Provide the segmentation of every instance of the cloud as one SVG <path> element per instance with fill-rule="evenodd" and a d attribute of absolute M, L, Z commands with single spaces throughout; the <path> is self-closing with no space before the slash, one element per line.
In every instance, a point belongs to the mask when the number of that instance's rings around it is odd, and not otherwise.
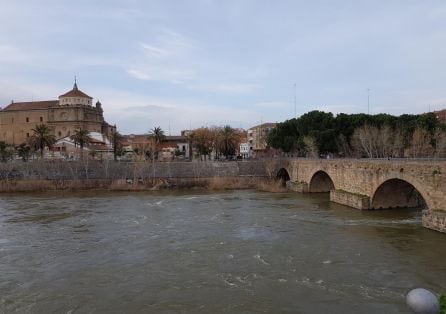
<path fill-rule="evenodd" d="M 132 77 L 141 80 L 152 80 L 153 78 L 148 74 L 139 70 L 134 69 L 130 69 L 126 72 Z"/>
<path fill-rule="evenodd" d="M 162 58 L 168 56 L 170 53 L 164 49 L 150 45 L 145 43 L 141 43 L 142 48 L 144 48 L 145 52 L 148 57 L 153 57 Z"/>
<path fill-rule="evenodd" d="M 200 91 L 213 92 L 217 92 L 229 94 L 250 94 L 254 92 L 259 88 L 256 84 L 231 83 L 226 83 L 204 84 L 197 84 L 191 83 L 193 84 L 187 84 L 186 87 L 191 90 Z"/>
<path fill-rule="evenodd" d="M 179 134 L 181 130 L 203 126 L 220 125 L 229 124 L 235 127 L 249 127 L 252 123 L 252 114 L 248 108 L 243 106 L 235 108 L 228 105 L 215 105 L 204 101 L 191 98 L 184 98 L 154 97 L 122 90 L 97 88 L 89 91 L 90 95 L 101 95 L 100 98 L 103 105 L 104 115 L 109 123 L 116 124 L 122 133 L 143 133 L 156 126 L 161 126 L 166 132 L 169 128 L 172 134 Z"/>
<path fill-rule="evenodd" d="M 161 29 L 154 42 L 139 42 L 139 47 L 142 54 L 136 57 L 136 61 L 128 64 L 126 72 L 133 78 L 141 80 L 147 80 L 163 82 L 167 82 L 173 84 L 177 84 L 181 82 L 193 80 L 196 77 L 194 68 L 190 61 L 193 59 L 193 52 L 196 48 L 195 41 L 173 31 L 165 29 Z"/>

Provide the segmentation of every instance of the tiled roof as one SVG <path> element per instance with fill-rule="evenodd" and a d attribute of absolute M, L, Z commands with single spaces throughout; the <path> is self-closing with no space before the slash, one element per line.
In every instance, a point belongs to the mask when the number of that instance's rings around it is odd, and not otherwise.
<path fill-rule="evenodd" d="M 79 90 L 77 86 L 77 84 L 75 84 L 72 90 L 71 90 L 66 93 L 59 96 L 59 98 L 62 97 L 82 97 L 86 98 L 93 99 L 93 98 Z"/>
<path fill-rule="evenodd" d="M 111 151 L 113 148 L 106 145 L 88 145 L 88 147 L 90 150 L 101 151 Z"/>
<path fill-rule="evenodd" d="M 186 142 L 186 138 L 183 136 L 165 136 L 164 140 L 167 141 L 179 141 Z"/>
<path fill-rule="evenodd" d="M 47 101 L 42 101 L 24 102 L 20 102 L 12 103 L 5 107 L 3 110 L 9 111 L 18 110 L 28 110 L 43 109 L 47 109 L 52 106 L 58 105 L 60 101 L 56 100 L 51 100 Z"/>
<path fill-rule="evenodd" d="M 262 123 L 264 124 L 257 125 L 250 128 L 248 129 L 251 130 L 257 128 L 275 127 L 278 124 L 276 123 Z"/>

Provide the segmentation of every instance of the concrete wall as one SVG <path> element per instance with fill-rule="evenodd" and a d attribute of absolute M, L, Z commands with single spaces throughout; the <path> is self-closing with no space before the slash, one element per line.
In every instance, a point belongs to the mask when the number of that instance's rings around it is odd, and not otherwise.
<path fill-rule="evenodd" d="M 19 161 L 15 162 L 0 163 L 0 180 L 11 179 L 46 179 L 53 180 L 76 179 L 136 179 L 140 178 L 144 179 L 159 178 L 208 178 L 217 176 L 222 177 L 247 176 L 255 176 L 262 177 L 266 176 L 265 167 L 265 163 L 261 161 L 243 162 L 160 162 L 153 163 L 149 162 L 133 162 L 93 161 L 77 161 L 73 162 L 65 161 L 36 161 L 24 163 Z"/>

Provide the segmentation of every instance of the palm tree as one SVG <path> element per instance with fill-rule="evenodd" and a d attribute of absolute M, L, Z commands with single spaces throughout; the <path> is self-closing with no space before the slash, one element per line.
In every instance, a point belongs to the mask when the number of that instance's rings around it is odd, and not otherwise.
<path fill-rule="evenodd" d="M 40 155 L 42 159 L 43 157 L 43 152 L 46 146 L 49 150 L 53 146 L 56 141 L 56 137 L 52 134 L 52 130 L 45 124 L 36 125 L 36 126 L 33 130 L 32 128 L 33 134 L 30 138 L 30 145 L 36 150 L 40 150 Z"/>
<path fill-rule="evenodd" d="M 82 129 L 76 130 L 75 129 L 75 133 L 70 138 L 74 141 L 75 145 L 79 145 L 79 146 L 81 150 L 81 157 L 83 160 L 83 150 L 84 146 L 88 144 L 91 140 L 90 136 L 89 135 L 89 131 L 81 128 Z"/>
<path fill-rule="evenodd" d="M 223 154 L 227 158 L 236 154 L 240 141 L 240 136 L 238 130 L 231 128 L 228 124 L 221 129 L 217 133 L 217 144 L 219 152 Z"/>
<path fill-rule="evenodd" d="M 150 132 L 150 136 L 153 136 L 155 141 L 155 148 L 153 157 L 157 159 L 158 159 L 158 155 L 160 144 L 164 141 L 165 137 L 164 132 L 158 125 L 158 127 L 154 127 Z"/>

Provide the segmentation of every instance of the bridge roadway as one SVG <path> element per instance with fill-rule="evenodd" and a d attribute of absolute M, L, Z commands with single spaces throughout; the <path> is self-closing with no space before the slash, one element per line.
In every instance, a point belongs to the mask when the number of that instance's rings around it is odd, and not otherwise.
<path fill-rule="evenodd" d="M 425 227 L 446 233 L 446 161 L 437 160 L 395 159 L 296 159 L 278 160 L 266 165 L 268 171 L 275 171 L 277 177 L 287 182 L 287 187 L 292 190 L 304 193 L 321 192 L 330 192 L 330 200 L 337 203 L 360 209 L 380 209 L 404 207 L 417 207 L 423 208 L 422 223 Z"/>

